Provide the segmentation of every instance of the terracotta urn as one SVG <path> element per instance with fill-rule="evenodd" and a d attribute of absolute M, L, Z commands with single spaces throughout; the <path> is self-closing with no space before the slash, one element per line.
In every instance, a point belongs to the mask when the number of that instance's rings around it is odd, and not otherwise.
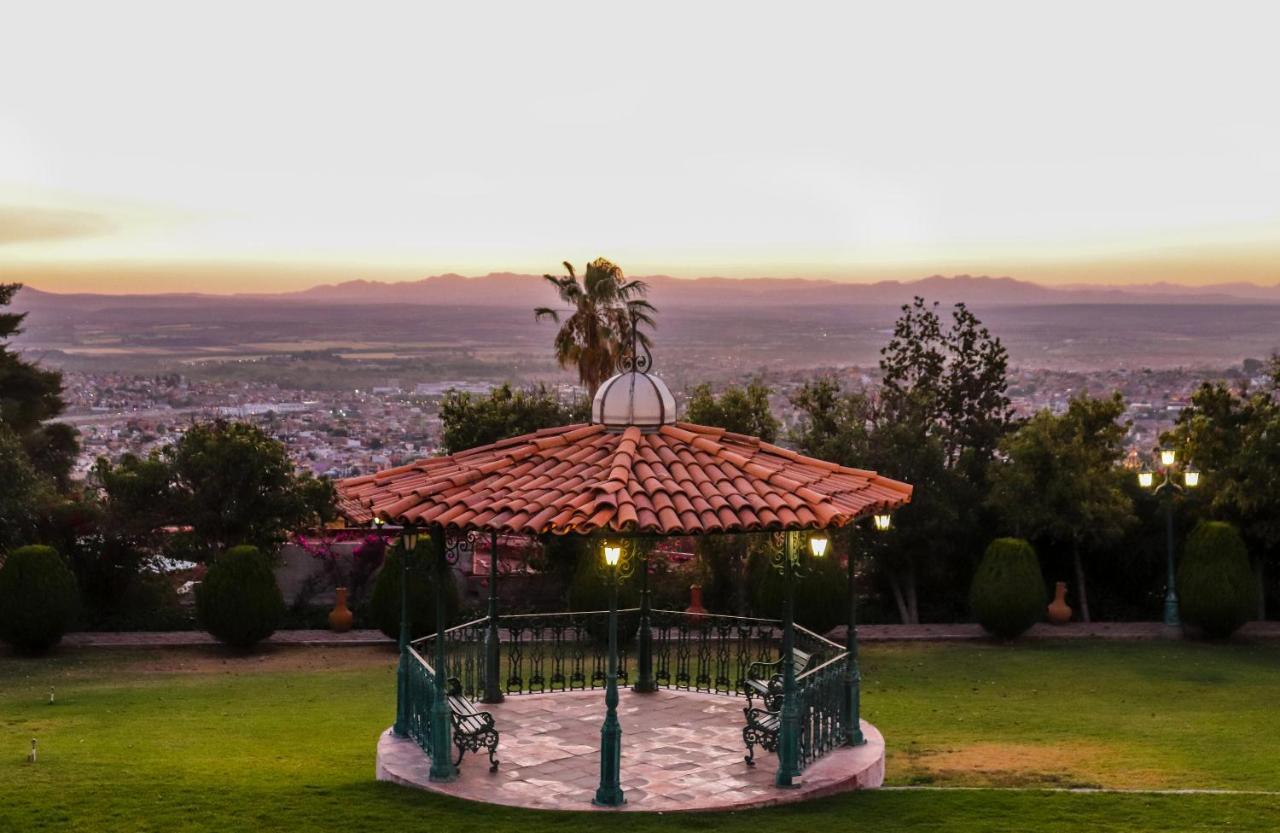
<path fill-rule="evenodd" d="M 342 633 L 351 630 L 353 623 L 353 615 L 348 606 L 348 589 L 344 587 L 339 587 L 335 589 L 336 598 L 334 607 L 328 616 L 330 627 L 334 632 Z"/>
<path fill-rule="evenodd" d="M 1065 601 L 1067 586 L 1065 582 L 1060 581 L 1056 583 L 1054 600 L 1047 607 L 1048 620 L 1055 625 L 1063 625 L 1070 621 L 1072 614 L 1072 609 Z"/>
<path fill-rule="evenodd" d="M 702 602 L 702 586 L 695 584 L 690 587 L 690 604 L 685 610 L 686 614 L 690 614 L 691 619 L 694 623 L 698 623 L 707 612 Z"/>

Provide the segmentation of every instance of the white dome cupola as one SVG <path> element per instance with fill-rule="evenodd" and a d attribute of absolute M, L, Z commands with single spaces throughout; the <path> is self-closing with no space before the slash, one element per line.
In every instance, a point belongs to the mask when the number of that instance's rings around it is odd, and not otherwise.
<path fill-rule="evenodd" d="M 595 395 L 592 406 L 592 422 L 603 425 L 610 429 L 622 430 L 630 426 L 637 426 L 643 431 L 653 431 L 665 424 L 675 423 L 676 406 L 674 398 L 666 384 L 660 378 L 641 371 L 629 370 L 615 375 L 602 383 Z"/>

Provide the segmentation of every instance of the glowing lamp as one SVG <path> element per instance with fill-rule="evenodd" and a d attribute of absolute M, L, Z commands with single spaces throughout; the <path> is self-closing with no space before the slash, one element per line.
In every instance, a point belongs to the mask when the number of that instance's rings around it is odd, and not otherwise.
<path fill-rule="evenodd" d="M 606 542 L 603 546 L 603 553 L 606 564 L 611 567 L 615 567 L 619 564 L 622 554 L 622 546 L 616 543 Z"/>
<path fill-rule="evenodd" d="M 881 514 L 875 514 L 873 517 L 874 526 L 877 531 L 884 532 L 889 530 L 891 526 L 891 516 L 885 512 Z"/>
<path fill-rule="evenodd" d="M 1175 451 L 1171 448 L 1162 448 L 1160 452 L 1160 460 L 1163 467 L 1170 467 L 1175 463 L 1176 457 Z"/>
<path fill-rule="evenodd" d="M 819 533 L 810 537 L 809 542 L 809 547 L 812 555 L 816 558 L 823 558 L 827 551 L 829 543 L 829 539 L 825 534 Z"/>
<path fill-rule="evenodd" d="M 1138 474 L 1138 480 L 1140 487 L 1146 489 L 1151 488 L 1154 482 L 1154 474 L 1149 470 L 1143 469 Z"/>
<path fill-rule="evenodd" d="M 403 550 L 407 553 L 411 553 L 415 551 L 418 543 L 418 531 L 416 527 L 411 525 L 407 525 L 402 528 L 401 535 L 401 542 Z"/>
<path fill-rule="evenodd" d="M 1183 475 L 1185 487 L 1194 488 L 1198 486 L 1200 478 L 1200 471 L 1193 466 L 1188 466 Z"/>

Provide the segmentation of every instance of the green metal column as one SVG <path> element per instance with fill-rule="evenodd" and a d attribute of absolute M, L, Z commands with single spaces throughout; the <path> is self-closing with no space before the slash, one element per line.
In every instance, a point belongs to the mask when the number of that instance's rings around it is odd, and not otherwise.
<path fill-rule="evenodd" d="M 497 531 L 492 531 L 490 537 L 490 559 L 488 613 L 488 627 L 486 632 L 484 690 L 482 702 L 490 704 L 503 702 L 504 697 L 500 685 L 500 646 L 498 593 L 497 589 L 499 552 L 498 535 Z"/>
<path fill-rule="evenodd" d="M 642 693 L 650 693 L 658 690 L 653 675 L 651 619 L 651 594 L 649 580 L 649 554 L 647 551 L 640 566 L 641 574 L 641 588 L 638 639 L 638 678 L 633 690 Z"/>
<path fill-rule="evenodd" d="M 608 661 L 606 681 L 606 716 L 601 732 L 600 778 L 598 788 L 593 803 L 602 806 L 619 806 L 626 801 L 620 785 L 621 728 L 617 715 L 619 696 L 617 684 L 618 667 L 617 618 L 618 579 L 616 572 L 610 578 L 608 633 Z"/>
<path fill-rule="evenodd" d="M 453 781 L 457 775 L 457 769 L 453 762 L 450 711 L 446 698 L 446 671 L 445 632 L 447 626 L 444 582 L 452 580 L 446 555 L 445 532 L 443 526 L 431 530 L 431 541 L 436 571 L 435 581 L 436 629 L 433 688 L 433 701 L 430 714 L 432 747 L 429 777 L 431 781 Z"/>
<path fill-rule="evenodd" d="M 855 578 L 856 546 L 856 529 L 850 533 L 850 541 L 847 556 L 847 582 L 848 616 L 846 640 L 846 649 L 848 656 L 846 666 L 847 711 L 845 733 L 847 746 L 859 746 L 866 742 L 860 727 L 860 672 L 856 624 L 856 603 L 857 599 Z"/>
<path fill-rule="evenodd" d="M 1181 628 L 1178 606 L 1178 598 L 1176 590 L 1175 555 L 1173 513 L 1173 490 L 1166 475 L 1166 482 L 1164 487 L 1166 492 L 1165 503 L 1167 549 L 1167 569 L 1166 592 L 1164 602 L 1164 625 L 1170 628 Z"/>
<path fill-rule="evenodd" d="M 785 584 L 785 593 L 782 644 L 783 696 L 779 734 L 778 752 L 779 764 L 775 777 L 775 785 L 781 787 L 794 786 L 794 778 L 799 775 L 799 709 L 794 662 L 794 600 L 795 566 L 792 561 L 792 533 L 783 534 L 783 564 Z"/>
<path fill-rule="evenodd" d="M 401 590 L 401 609 L 399 639 L 399 662 L 397 670 L 397 707 L 395 724 L 393 730 L 398 737 L 408 736 L 408 700 L 409 646 L 411 639 L 411 626 L 408 599 L 409 555 L 401 543 L 401 574 L 400 578 Z"/>

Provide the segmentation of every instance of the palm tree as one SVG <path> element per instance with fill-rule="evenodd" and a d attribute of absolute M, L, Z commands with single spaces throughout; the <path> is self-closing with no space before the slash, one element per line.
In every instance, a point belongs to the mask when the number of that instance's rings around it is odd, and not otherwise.
<path fill-rule="evenodd" d="M 577 367 L 580 382 L 591 397 L 603 381 L 619 370 L 634 334 L 637 346 L 650 347 L 649 337 L 638 329 L 642 325 L 654 327 L 652 315 L 656 310 L 644 297 L 649 287 L 641 280 L 626 280 L 620 267 L 603 258 L 598 258 L 587 265 L 580 284 L 572 264 L 563 262 L 568 276 L 543 275 L 555 287 L 561 301 L 570 306 L 562 323 L 559 311 L 548 307 L 535 308 L 535 320 L 546 318 L 561 324 L 554 341 L 556 357 L 561 368 Z"/>

